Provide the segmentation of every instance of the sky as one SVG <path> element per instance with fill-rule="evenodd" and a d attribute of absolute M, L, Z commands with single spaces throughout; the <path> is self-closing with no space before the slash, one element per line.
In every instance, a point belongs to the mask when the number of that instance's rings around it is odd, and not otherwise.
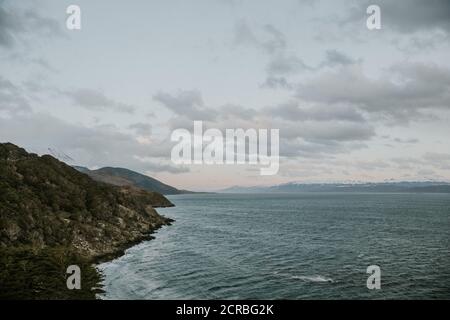
<path fill-rule="evenodd" d="M 51 153 L 65 162 L 94 169 L 106 166 L 123 167 L 149 175 L 178 188 L 194 190 L 218 190 L 231 186 L 271 185 L 289 182 L 399 181 L 428 180 L 450 181 L 450 0 L 374 0 L 370 1 L 342 0 L 219 0 L 113 1 L 109 0 L 33 1 L 0 0 L 0 142 L 11 142 L 39 154 Z M 277 175 L 261 177 L 258 165 L 177 165 L 171 161 L 171 133 L 178 128 L 192 129 L 194 120 L 202 120 L 206 128 L 280 129 L 280 168 Z M 67 6 L 77 4 L 81 10 L 81 30 L 69 30 L 66 26 Z M 367 6 L 377 4 L 381 10 L 381 30 L 369 30 L 366 26 Z"/>

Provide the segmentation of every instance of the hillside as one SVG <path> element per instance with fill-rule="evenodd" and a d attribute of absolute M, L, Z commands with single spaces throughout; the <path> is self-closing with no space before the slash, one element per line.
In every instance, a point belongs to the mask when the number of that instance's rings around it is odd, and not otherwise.
<path fill-rule="evenodd" d="M 119 255 L 132 244 L 151 238 L 150 233 L 162 226 L 169 224 L 173 220 L 160 216 L 153 207 L 164 207 L 174 205 L 159 193 L 146 191 L 129 186 L 114 186 L 94 181 L 87 175 L 80 172 L 48 155 L 40 157 L 9 143 L 0 144 L 0 247 L 1 253 L 0 296 L 10 297 L 4 288 L 12 288 L 10 292 L 17 292 L 30 284 L 29 279 L 42 277 L 40 270 L 46 265 L 49 270 L 56 268 L 54 263 L 64 261 L 63 256 L 74 256 L 73 261 L 88 265 L 93 262 Z M 24 277 L 23 273 L 7 269 L 13 266 L 26 265 L 37 273 L 30 272 L 29 278 L 19 281 L 17 277 Z M 36 297 L 49 297 L 44 284 L 52 282 L 48 280 L 35 282 L 37 286 L 44 286 L 44 289 L 34 287 L 30 289 L 36 291 Z M 62 281 L 66 273 L 61 273 Z M 54 297 L 62 297 L 55 293 Z M 95 270 L 90 273 L 95 275 Z"/>
<path fill-rule="evenodd" d="M 89 175 L 94 180 L 118 186 L 132 186 L 140 188 L 144 190 L 158 192 L 162 194 L 169 195 L 187 193 L 191 192 L 184 190 L 180 190 L 169 185 L 165 184 L 158 180 L 143 174 L 141 174 L 131 170 L 123 168 L 118 168 L 106 167 L 95 170 L 90 170 L 84 167 L 74 167 L 79 171 Z"/>

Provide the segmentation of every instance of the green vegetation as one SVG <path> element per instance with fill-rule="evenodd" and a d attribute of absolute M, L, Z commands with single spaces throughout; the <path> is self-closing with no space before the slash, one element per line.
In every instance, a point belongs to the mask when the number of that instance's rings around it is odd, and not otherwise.
<path fill-rule="evenodd" d="M 80 172 L 50 156 L 39 156 L 31 154 L 12 144 L 0 144 L 0 245 L 1 255 L 0 297 L 21 298 L 58 299 L 95 297 L 95 293 L 86 286 L 97 286 L 99 277 L 90 263 L 120 255 L 131 245 L 150 238 L 153 231 L 164 225 L 170 224 L 171 220 L 160 216 L 153 207 L 173 206 L 166 198 L 158 193 L 145 191 L 131 186 L 120 187 L 94 181 L 88 176 Z M 67 266 L 79 263 L 87 266 L 86 283 L 82 292 L 66 292 L 65 279 Z M 64 290 L 60 290 L 62 282 Z"/>
<path fill-rule="evenodd" d="M 66 247 L 38 249 L 30 247 L 24 247 L 20 248 L 0 248 L 0 299 L 40 299 L 45 300 L 50 299 L 54 300 L 69 299 L 95 299 L 95 295 L 102 292 L 101 287 L 102 278 L 95 268 L 89 260 L 73 251 L 70 247 Z M 81 290 L 68 290 L 66 284 L 68 274 L 66 274 L 67 267 L 72 264 L 78 265 L 82 271 L 81 274 Z"/>

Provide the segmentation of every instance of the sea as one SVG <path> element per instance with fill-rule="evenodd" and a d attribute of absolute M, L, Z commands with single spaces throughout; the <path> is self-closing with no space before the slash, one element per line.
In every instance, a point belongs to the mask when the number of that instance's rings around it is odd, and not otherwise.
<path fill-rule="evenodd" d="M 127 250 L 122 257 L 97 266 L 104 276 L 104 299 L 450 299 L 450 194 L 392 193 L 266 193 L 262 194 L 187 194 L 168 197 L 177 207 L 158 209 L 158 213 L 176 220 L 171 226 L 163 227 L 154 234 L 155 239 L 141 243 Z M 374 276 L 379 280 L 379 288 L 373 288 Z M 379 274 L 373 274 L 370 266 L 379 267 Z"/>

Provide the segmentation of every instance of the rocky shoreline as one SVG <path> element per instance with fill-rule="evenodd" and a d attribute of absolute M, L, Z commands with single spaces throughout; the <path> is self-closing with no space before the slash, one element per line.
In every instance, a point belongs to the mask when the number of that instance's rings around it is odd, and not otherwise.
<path fill-rule="evenodd" d="M 93 265 L 114 259 L 122 255 L 126 249 L 143 241 L 153 239 L 152 234 L 164 225 L 170 225 L 174 220 L 159 215 L 155 208 L 174 206 L 171 202 L 161 194 L 147 191 L 131 186 L 114 186 L 92 180 L 89 176 L 48 155 L 40 156 L 30 153 L 10 143 L 0 144 L 0 245 L 0 298 L 13 299 L 95 299 L 96 291 L 90 288 L 98 288 L 102 276 L 98 272 Z M 82 290 L 68 290 L 66 285 L 67 267 L 73 264 L 82 266 L 82 281 L 85 285 Z"/>
<path fill-rule="evenodd" d="M 156 238 L 152 235 L 161 228 L 165 226 L 170 226 L 175 220 L 170 218 L 166 218 L 166 223 L 159 225 L 152 229 L 147 232 L 149 233 L 138 238 L 128 241 L 124 243 L 115 250 L 111 252 L 109 252 L 96 256 L 92 258 L 92 262 L 97 265 L 100 264 L 111 261 L 120 257 L 124 255 L 126 250 L 145 241 L 150 241 Z"/>
<path fill-rule="evenodd" d="M 170 226 L 176 220 L 164 217 L 165 222 L 150 229 L 147 234 L 135 239 L 125 242 L 114 251 L 93 257 L 91 261 L 90 261 L 94 266 L 99 279 L 103 280 L 104 275 L 102 273 L 97 267 L 99 265 L 103 263 L 109 262 L 115 259 L 119 258 L 124 255 L 126 250 L 135 246 L 143 242 L 148 241 L 155 239 L 153 235 L 156 231 L 165 226 Z M 92 295 L 94 295 L 88 299 L 102 299 L 98 294 L 104 293 L 102 283 L 98 283 L 98 285 L 93 287 L 97 289 L 92 291 Z M 172 207 L 175 205 L 167 206 L 168 207 Z"/>

